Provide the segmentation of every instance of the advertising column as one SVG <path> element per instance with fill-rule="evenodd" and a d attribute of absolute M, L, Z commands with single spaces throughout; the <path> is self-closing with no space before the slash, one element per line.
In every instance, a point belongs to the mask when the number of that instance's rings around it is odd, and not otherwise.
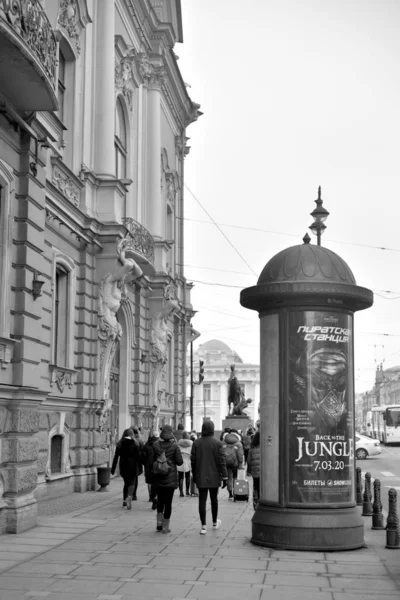
<path fill-rule="evenodd" d="M 354 505 L 354 451 L 353 378 L 353 318 L 348 314 L 336 312 L 308 311 L 294 311 L 289 313 L 288 325 L 289 341 L 288 399 L 287 414 L 289 441 L 288 504 L 294 506 L 311 505 L 329 507 Z"/>

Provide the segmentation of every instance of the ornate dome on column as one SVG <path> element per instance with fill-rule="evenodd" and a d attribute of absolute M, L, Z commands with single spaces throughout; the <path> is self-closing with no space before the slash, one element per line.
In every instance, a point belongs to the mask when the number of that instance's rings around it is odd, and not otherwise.
<path fill-rule="evenodd" d="M 355 277 L 346 262 L 338 255 L 325 247 L 310 244 L 310 238 L 307 233 L 303 239 L 303 244 L 287 248 L 277 254 L 268 261 L 260 275 L 257 285 L 246 289 L 241 292 L 240 302 L 245 307 L 256 310 L 261 311 L 275 307 L 298 305 L 300 295 L 302 305 L 310 304 L 315 307 L 316 303 L 320 306 L 346 308 L 353 311 L 368 308 L 373 303 L 373 295 L 370 290 L 356 285 Z"/>

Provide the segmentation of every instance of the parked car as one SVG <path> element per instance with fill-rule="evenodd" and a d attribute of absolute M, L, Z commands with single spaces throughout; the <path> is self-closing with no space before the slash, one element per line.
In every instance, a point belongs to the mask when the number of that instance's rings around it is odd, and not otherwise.
<path fill-rule="evenodd" d="M 380 442 L 373 438 L 358 433 L 357 432 L 355 436 L 356 444 L 356 449 L 355 454 L 357 459 L 365 459 L 369 456 L 373 456 L 381 454 Z"/>

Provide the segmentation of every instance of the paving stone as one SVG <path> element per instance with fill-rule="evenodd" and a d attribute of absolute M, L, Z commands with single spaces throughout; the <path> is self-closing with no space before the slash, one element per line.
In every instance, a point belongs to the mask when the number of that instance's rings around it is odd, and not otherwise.
<path fill-rule="evenodd" d="M 189 579 L 197 580 L 199 576 L 199 572 L 192 569 L 187 568 L 183 569 L 178 567 L 176 568 L 165 569 L 157 567 L 149 569 L 141 569 L 135 573 L 135 578 L 140 580 L 145 579 L 150 579 L 153 581 L 178 581 L 182 582 Z"/>
<path fill-rule="evenodd" d="M 103 579 L 111 579 L 116 580 L 122 577 L 128 578 L 132 578 L 139 569 L 137 567 L 127 566 L 126 565 L 122 566 L 114 565 L 114 564 L 108 567 L 100 566 L 81 566 L 74 570 L 73 574 L 76 579 L 83 578 L 87 576 L 97 577 Z"/>
<path fill-rule="evenodd" d="M 267 560 L 263 560 L 253 559 L 242 556 L 242 558 L 234 557 L 236 558 L 226 558 L 220 557 L 212 558 L 207 566 L 214 569 L 235 569 L 242 570 L 250 569 L 251 571 L 260 570 L 267 570 Z"/>
<path fill-rule="evenodd" d="M 48 591 L 55 592 L 67 592 L 86 593 L 84 592 L 97 594 L 104 593 L 108 593 L 110 594 L 116 592 L 121 586 L 121 582 L 114 582 L 102 580 L 101 581 L 91 580 L 90 581 L 83 579 L 76 580 L 78 579 L 67 580 L 63 579 L 58 581 L 52 580 L 51 586 L 48 589 Z"/>
<path fill-rule="evenodd" d="M 156 583 L 149 585 L 149 583 L 136 583 L 126 582 L 118 591 L 119 594 L 130 599 L 135 598 L 164 598 L 183 597 L 187 597 L 187 595 L 192 586 L 184 584 L 178 585 L 170 583 Z M 213 599 L 213 596 L 209 596 L 209 600 Z"/>
<path fill-rule="evenodd" d="M 330 578 L 330 586 L 333 588 L 341 588 L 347 591 L 353 590 L 355 588 L 365 591 L 370 591 L 375 590 L 379 592 L 386 590 L 390 591 L 398 589 L 400 598 L 400 590 L 393 581 L 389 581 L 387 577 L 376 577 L 372 579 L 368 579 L 368 585 L 365 579 L 361 574 L 358 578 L 347 578 L 343 577 L 337 578 Z"/>
<path fill-rule="evenodd" d="M 222 599 L 220 600 L 243 600 L 244 597 L 247 600 L 259 600 L 260 596 L 260 589 L 246 586 L 244 591 L 242 587 L 234 586 L 230 586 L 226 581 L 225 584 L 220 586 L 213 584 L 208 584 L 204 586 L 194 586 L 186 597 L 187 599 L 214 600 Z"/>
<path fill-rule="evenodd" d="M 296 572 L 319 573 L 327 573 L 327 568 L 326 564 L 317 563 L 313 561 L 309 562 L 300 562 L 284 560 L 268 560 L 268 570 L 277 572 L 284 571 L 288 574 L 290 573 L 293 574 Z"/>
<path fill-rule="evenodd" d="M 329 584 L 329 579 L 320 576 L 309 574 L 306 575 L 294 574 L 289 575 L 284 573 L 280 573 L 275 575 L 266 571 L 264 583 L 270 585 L 279 586 L 283 585 L 291 588 L 291 586 L 300 588 L 311 587 L 315 588 L 320 587 L 327 587 Z"/>
<path fill-rule="evenodd" d="M 12 569 L 7 572 L 7 575 L 32 574 L 44 575 L 45 574 L 52 575 L 61 574 L 65 575 L 75 570 L 77 566 L 70 564 L 58 564 L 56 563 L 48 564 L 33 562 L 26 562 L 28 563 L 23 563 Z M 1 580 L 0 583 L 1 586 Z"/>
<path fill-rule="evenodd" d="M 12 576 L 7 574 L 0 576 L 0 589 L 5 590 L 17 590 L 38 591 L 42 591 L 48 588 L 55 580 L 47 578 L 41 577 L 39 578 L 28 575 L 16 575 Z"/>
<path fill-rule="evenodd" d="M 264 573 L 253 571 L 244 570 L 239 572 L 236 570 L 218 569 L 218 570 L 211 572 L 210 571 L 202 572 L 198 581 L 217 582 L 217 581 L 241 584 L 248 583 L 252 584 L 264 582 Z"/>
<path fill-rule="evenodd" d="M 308 597 L 313 600 L 333 600 L 333 595 L 329 592 L 325 592 L 312 588 L 312 592 L 307 593 L 304 589 L 298 590 L 291 588 L 283 587 L 279 589 L 276 588 L 267 590 L 263 590 L 261 596 L 260 600 L 298 600 L 302 597 Z M 360 597 L 358 600 L 362 600 Z"/>
<path fill-rule="evenodd" d="M 134 566 L 137 564 L 144 564 L 147 558 L 147 557 L 136 554 L 122 553 L 124 554 L 116 553 L 105 555 L 104 554 L 98 555 L 91 560 L 95 564 L 100 563 L 116 565 L 114 564 L 122 564 Z M 150 561 L 152 557 L 148 557 L 148 561 Z"/>

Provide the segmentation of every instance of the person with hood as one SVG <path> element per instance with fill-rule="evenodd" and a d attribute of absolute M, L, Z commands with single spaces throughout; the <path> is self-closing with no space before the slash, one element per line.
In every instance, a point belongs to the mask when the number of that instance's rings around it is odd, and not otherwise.
<path fill-rule="evenodd" d="M 157 488 L 155 479 L 153 474 L 154 452 L 153 446 L 155 441 L 159 438 L 153 433 L 155 432 L 150 432 L 149 436 L 147 441 L 143 447 L 141 455 L 141 461 L 144 469 L 145 479 L 146 484 L 148 485 L 149 499 L 152 503 L 152 510 L 155 510 L 157 507 Z"/>
<path fill-rule="evenodd" d="M 177 467 L 183 464 L 182 454 L 178 445 L 175 439 L 171 425 L 163 425 L 161 431 L 160 438 L 154 442 L 153 446 L 154 454 L 154 462 L 164 453 L 170 468 L 168 473 L 162 475 L 154 474 L 154 480 L 157 486 L 157 525 L 156 530 L 166 534 L 170 532 L 169 526 L 172 509 L 172 504 L 174 492 L 178 485 L 178 478 Z"/>
<path fill-rule="evenodd" d="M 252 476 L 253 480 L 253 507 L 255 511 L 259 500 L 260 488 L 260 465 L 261 461 L 260 456 L 260 434 L 258 430 L 254 435 L 252 440 L 250 449 L 248 457 L 247 468 L 247 474 Z"/>
<path fill-rule="evenodd" d="M 134 434 L 132 429 L 126 429 L 116 447 L 115 453 L 110 474 L 114 475 L 119 459 L 119 466 L 120 474 L 124 481 L 123 494 L 123 506 L 126 506 L 128 510 L 131 510 L 135 484 L 140 463 L 140 455 L 139 444 L 134 438 Z"/>
<path fill-rule="evenodd" d="M 249 452 L 253 436 L 254 436 L 254 432 L 253 427 L 249 426 L 246 431 L 242 438 L 243 447 L 244 451 L 244 462 L 247 463 L 248 457 Z"/>
<path fill-rule="evenodd" d="M 193 443 L 191 454 L 192 477 L 198 488 L 199 492 L 199 513 L 201 524 L 200 534 L 205 535 L 207 531 L 206 518 L 206 505 L 208 492 L 210 496 L 213 529 L 217 529 L 221 526 L 221 521 L 218 517 L 218 491 L 222 481 L 228 480 L 228 475 L 225 456 L 222 443 L 214 437 L 214 423 L 210 420 L 205 420 L 202 426 L 202 436 Z"/>
<path fill-rule="evenodd" d="M 183 460 L 183 464 L 177 467 L 178 473 L 179 483 L 180 497 L 184 497 L 183 488 L 183 482 L 185 478 L 186 496 L 190 496 L 190 478 L 191 464 L 190 460 L 191 452 L 193 441 L 189 439 L 189 434 L 185 431 L 183 431 L 182 438 L 178 441 L 178 445 L 181 451 L 182 456 Z"/>
<path fill-rule="evenodd" d="M 229 499 L 233 499 L 233 483 L 237 476 L 237 470 L 243 468 L 243 460 L 244 456 L 242 443 L 240 434 L 233 429 L 228 433 L 226 433 L 223 437 L 222 445 L 226 460 L 226 464 L 228 471 L 228 477 L 227 486 L 229 494 Z"/>
<path fill-rule="evenodd" d="M 178 442 L 182 439 L 184 431 L 184 425 L 181 423 L 179 423 L 177 427 L 177 429 L 174 434 L 175 436 L 176 441 Z"/>

